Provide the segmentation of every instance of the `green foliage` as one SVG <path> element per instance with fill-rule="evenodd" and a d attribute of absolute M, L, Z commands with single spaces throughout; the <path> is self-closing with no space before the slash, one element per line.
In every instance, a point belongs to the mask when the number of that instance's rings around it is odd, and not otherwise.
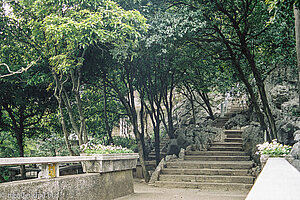
<path fill-rule="evenodd" d="M 291 115 L 296 117 L 300 117 L 300 113 L 299 108 L 292 108 L 291 113 Z"/>
<path fill-rule="evenodd" d="M 292 148 L 292 147 L 287 145 L 283 145 L 279 143 L 278 143 L 276 139 L 273 139 L 271 143 L 267 142 L 263 143 L 264 144 L 259 144 L 257 145 L 258 151 L 255 153 L 261 155 L 280 156 L 284 156 L 289 154 Z"/>
<path fill-rule="evenodd" d="M 0 157 L 16 157 L 18 156 L 18 152 L 15 150 L 18 149 L 17 143 L 15 138 L 9 133 L 11 132 L 5 131 L 0 131 Z"/>
<path fill-rule="evenodd" d="M 137 147 L 136 140 L 132 138 L 128 137 L 130 138 L 125 137 L 115 136 L 114 138 L 113 136 L 114 144 L 114 145 L 119 146 L 125 147 L 135 152 L 137 152 Z"/>
<path fill-rule="evenodd" d="M 60 135 L 56 133 L 52 133 L 50 136 L 46 137 L 45 136 L 40 138 L 32 139 L 28 139 L 25 143 L 25 152 L 26 156 L 41 157 L 46 156 L 44 157 L 53 156 L 68 156 L 69 154 L 68 150 L 67 150 L 64 138 Z M 77 154 L 75 155 L 79 155 L 79 146 L 75 144 L 78 142 L 75 140 L 71 140 L 71 142 L 76 143 L 74 144 L 73 145 L 73 151 Z"/>
<path fill-rule="evenodd" d="M 98 84 L 94 82 L 94 85 L 88 85 L 82 93 L 82 98 L 85 109 L 85 116 L 88 116 L 86 121 L 89 132 L 91 137 L 98 138 L 102 138 L 105 140 L 108 136 L 106 132 L 107 130 L 111 132 L 113 128 L 117 125 L 121 116 L 124 112 L 124 110 L 120 103 L 114 96 L 111 90 L 107 89 L 106 100 L 106 107 L 107 111 L 106 115 L 108 123 L 107 124 L 109 127 L 106 128 L 104 112 L 104 93 L 102 84 Z"/>
<path fill-rule="evenodd" d="M 81 145 L 80 148 L 83 153 L 90 154 L 107 154 L 124 153 L 132 153 L 134 152 L 130 149 L 125 148 L 121 146 L 109 145 L 106 146 L 98 143 L 97 144 L 96 140 L 92 140 L 85 144 Z"/>
<path fill-rule="evenodd" d="M 16 157 L 18 156 L 18 152 L 15 150 L 19 148 L 18 147 L 16 141 L 16 139 L 8 132 L 4 131 L 0 131 L 0 156 L 1 158 L 6 157 Z M 9 167 L 3 166 L 1 167 L 0 168 L 0 176 L 1 176 L 7 181 L 9 177 L 9 173 L 8 168 Z"/>

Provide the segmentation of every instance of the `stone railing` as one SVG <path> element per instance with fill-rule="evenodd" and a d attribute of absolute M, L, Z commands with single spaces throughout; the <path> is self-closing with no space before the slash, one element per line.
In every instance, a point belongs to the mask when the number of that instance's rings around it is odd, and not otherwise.
<path fill-rule="evenodd" d="M 29 164 L 41 164 L 41 171 L 38 179 L 9 182 L 0 184 L 0 199 L 54 199 L 87 199 L 91 200 L 96 199 L 112 199 L 133 193 L 133 182 L 132 169 L 136 167 L 138 156 L 138 154 L 133 153 L 131 154 L 103 154 L 87 156 L 73 156 L 51 157 L 34 157 L 0 158 L 0 166 L 26 165 Z M 59 175 L 59 163 L 73 163 L 75 162 L 82 162 L 83 167 L 86 174 L 62 176 L 61 178 Z"/>
<path fill-rule="evenodd" d="M 300 182 L 300 172 L 289 163 L 286 159 L 282 158 L 269 158 L 267 162 L 248 195 L 246 200 L 267 200 L 265 199 L 280 200 L 284 199 L 287 200 L 299 200 Z"/>

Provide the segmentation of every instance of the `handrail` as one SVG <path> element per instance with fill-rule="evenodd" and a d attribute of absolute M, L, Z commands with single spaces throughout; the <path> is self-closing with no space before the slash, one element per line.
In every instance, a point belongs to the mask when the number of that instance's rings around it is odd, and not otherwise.
<path fill-rule="evenodd" d="M 25 157 L 5 158 L 0 158 L 0 166 L 22 165 L 31 164 L 35 164 L 62 163 L 68 163 L 85 161 L 96 160 L 96 157 L 94 156 L 60 156 L 58 157 Z"/>
<path fill-rule="evenodd" d="M 0 166 L 24 165 L 29 164 L 42 164 L 41 168 L 41 174 L 38 176 L 41 178 L 49 178 L 49 173 L 52 178 L 57 177 L 59 177 L 59 163 L 71 163 L 75 162 L 94 161 L 103 161 L 107 160 L 108 161 L 124 159 L 136 159 L 139 157 L 137 153 L 125 153 L 121 154 L 102 154 L 88 155 L 84 154 L 81 156 L 68 156 L 46 157 L 24 157 L 4 158 L 0 158 Z"/>
<path fill-rule="evenodd" d="M 269 158 L 267 162 L 248 195 L 246 200 L 264 200 L 268 199 L 277 200 L 299 200 L 300 182 L 300 172 L 289 163 L 283 158 Z"/>
<path fill-rule="evenodd" d="M 0 166 L 22 165 L 31 164 L 39 164 L 58 163 L 68 163 L 86 161 L 101 160 L 105 159 L 106 160 L 116 160 L 121 158 L 125 158 L 129 156 L 131 157 L 133 156 L 137 157 L 137 154 L 133 153 L 128 153 L 124 154 L 103 154 L 93 155 L 73 156 L 67 156 L 47 157 L 24 157 L 4 158 L 0 158 Z"/>

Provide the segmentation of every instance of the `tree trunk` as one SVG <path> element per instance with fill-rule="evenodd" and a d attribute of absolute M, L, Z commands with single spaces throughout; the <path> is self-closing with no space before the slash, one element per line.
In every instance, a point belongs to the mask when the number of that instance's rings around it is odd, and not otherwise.
<path fill-rule="evenodd" d="M 58 102 L 58 105 L 60 113 L 60 119 L 64 136 L 66 146 L 69 152 L 70 156 L 75 156 L 75 154 L 72 149 L 71 146 L 69 139 L 69 134 L 66 127 L 65 118 L 64 118 L 62 101 L 63 85 L 64 83 L 61 82 L 61 76 L 59 79 L 58 77 L 56 73 L 57 72 L 52 72 L 53 74 L 54 79 L 56 84 L 55 89 L 54 95 L 56 98 Z"/>
<path fill-rule="evenodd" d="M 232 49 L 228 43 L 228 42 L 225 41 L 225 44 L 228 51 L 231 57 L 231 60 L 233 65 L 236 69 L 241 80 L 245 85 L 250 96 L 250 101 L 251 101 L 253 105 L 259 120 L 262 130 L 265 131 L 267 130 L 267 127 L 264 120 L 264 116 L 259 107 L 259 105 L 253 89 L 251 85 L 248 81 L 240 65 L 239 60 L 240 59 L 237 59 Z M 269 137 L 270 138 L 271 138 L 270 134 Z"/>
<path fill-rule="evenodd" d="M 64 101 L 65 107 L 67 110 L 71 124 L 74 131 L 78 137 L 79 145 L 85 144 L 84 143 L 84 142 L 82 138 L 82 136 L 79 130 L 74 117 L 73 114 L 72 108 L 68 95 L 65 91 L 63 91 L 62 96 L 62 100 Z"/>
<path fill-rule="evenodd" d="M 107 80 L 105 80 L 110 86 L 117 94 L 119 99 L 125 108 L 133 127 L 133 131 L 135 136 L 138 148 L 139 158 L 141 164 L 144 177 L 146 182 L 149 182 L 150 178 L 149 174 L 146 168 L 144 160 L 144 150 L 141 141 L 140 134 L 138 129 L 137 114 L 134 101 L 134 92 L 132 84 L 132 81 L 129 76 L 130 71 L 125 65 L 127 75 L 128 87 L 130 94 L 130 99 L 126 100 L 125 96 L 119 89 L 116 85 L 112 84 L 112 82 L 107 82 Z"/>
<path fill-rule="evenodd" d="M 60 98 L 59 103 L 60 119 L 64 135 L 64 137 L 65 143 L 69 152 L 70 156 L 75 156 L 75 154 L 71 147 L 71 145 L 69 139 L 69 134 L 67 130 L 64 116 L 63 111 L 62 105 L 62 101 Z"/>
<path fill-rule="evenodd" d="M 106 135 L 107 133 L 109 139 L 108 142 L 109 144 L 113 144 L 113 140 L 109 126 L 107 115 L 107 88 L 105 78 L 103 81 L 103 90 L 104 96 L 104 100 L 103 104 L 104 102 L 103 108 L 104 106 L 104 115 L 105 127 Z"/>
<path fill-rule="evenodd" d="M 23 130 L 22 132 L 21 128 L 15 133 L 16 135 L 16 137 L 19 150 L 19 155 L 20 157 L 24 157 L 24 153 L 23 138 Z M 21 180 L 22 179 L 26 179 L 26 172 L 25 165 L 20 165 Z"/>
<path fill-rule="evenodd" d="M 156 161 L 156 165 L 157 167 L 161 159 L 160 154 L 160 126 L 159 111 L 160 113 L 159 105 L 156 112 L 157 112 L 155 119 L 156 123 L 154 126 L 155 143 L 155 155 Z"/>
<path fill-rule="evenodd" d="M 173 89 L 174 91 L 173 82 L 170 90 L 169 97 L 168 99 L 168 91 L 166 86 L 165 98 L 164 96 L 165 101 L 165 105 L 167 113 L 168 129 L 168 135 L 170 139 L 174 139 L 175 137 L 174 132 L 173 115 L 173 102 L 172 97 L 173 99 Z"/>
<path fill-rule="evenodd" d="M 142 143 L 142 140 L 140 136 L 141 135 L 139 131 L 138 130 L 137 116 L 136 111 L 134 105 L 135 104 L 131 104 L 134 106 L 130 109 L 131 111 L 131 115 L 129 117 L 133 126 L 134 135 L 135 135 L 138 147 L 139 158 L 142 168 L 144 176 L 146 182 L 149 182 L 150 178 L 149 174 L 146 168 L 144 158 L 144 151 Z M 125 107 L 129 108 L 127 103 L 127 106 Z"/>
<path fill-rule="evenodd" d="M 214 117 L 212 109 L 210 103 L 208 96 L 205 92 L 200 92 L 202 91 L 197 90 L 198 93 L 204 102 L 207 108 L 207 113 L 208 113 L 210 118 L 213 120 L 216 118 Z"/>
<path fill-rule="evenodd" d="M 80 88 L 81 72 L 81 68 L 79 67 L 75 72 L 71 71 L 70 74 L 72 81 L 73 88 L 72 90 L 74 94 L 79 117 L 80 124 L 80 128 L 79 130 L 77 124 L 74 120 L 72 108 L 71 104 L 69 102 L 70 102 L 66 92 L 64 93 L 68 102 L 66 102 L 69 104 L 66 104 L 70 118 L 72 126 L 78 137 L 80 145 L 85 144 L 88 142 L 88 138 L 86 128 L 85 117 L 83 112 L 81 99 L 80 94 Z"/>
<path fill-rule="evenodd" d="M 245 42 L 242 42 L 242 51 L 245 56 L 247 59 L 251 67 L 258 89 L 262 103 L 264 112 L 266 114 L 267 118 L 270 128 L 270 135 L 271 139 L 279 138 L 278 137 L 276 129 L 275 122 L 275 121 L 270 108 L 266 94 L 265 87 L 263 81 L 257 68 L 252 54 L 251 54 L 249 49 L 247 47 Z"/>
<path fill-rule="evenodd" d="M 300 111 L 300 13 L 299 8 L 296 7 L 296 5 L 294 5 L 294 9 L 295 25 L 295 30 L 296 46 L 297 58 L 298 74 L 298 88 L 299 104 L 299 113 Z"/>
<path fill-rule="evenodd" d="M 141 142 L 143 150 L 144 153 L 145 151 L 145 133 L 144 118 L 144 99 L 143 95 L 140 95 L 141 101 L 140 119 L 141 133 L 140 131 Z M 146 115 L 145 117 L 147 117 Z M 144 158 L 145 160 L 145 157 Z"/>
<path fill-rule="evenodd" d="M 240 65 L 235 61 L 234 60 L 235 66 L 239 74 L 239 76 L 242 81 L 245 85 L 250 96 L 250 100 L 252 103 L 258 117 L 262 130 L 265 131 L 267 130 L 267 127 L 264 120 L 264 116 L 259 107 L 259 105 L 256 97 L 251 85 L 250 84 L 246 78 L 244 74 Z M 271 138 L 270 134 L 269 136 L 268 135 L 269 139 Z"/>

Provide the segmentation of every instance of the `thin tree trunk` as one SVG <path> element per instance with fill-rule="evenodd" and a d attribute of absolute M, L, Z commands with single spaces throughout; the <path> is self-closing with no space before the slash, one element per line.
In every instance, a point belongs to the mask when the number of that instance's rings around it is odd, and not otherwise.
<path fill-rule="evenodd" d="M 296 7 L 296 5 L 294 5 L 294 9 L 295 25 L 295 30 L 296 46 L 297 58 L 298 74 L 298 87 L 299 103 L 299 113 L 300 111 L 300 13 L 299 8 Z"/>
<path fill-rule="evenodd" d="M 262 103 L 264 112 L 266 114 L 267 118 L 270 128 L 270 135 L 271 139 L 279 138 L 278 137 L 276 129 L 275 122 L 275 121 L 270 108 L 266 94 L 265 87 L 263 81 L 257 68 L 253 57 L 250 52 L 245 43 L 242 42 L 243 46 L 242 47 L 242 51 L 245 56 L 247 59 L 250 65 L 254 76 L 256 81 L 256 85 L 257 85 Z"/>
<path fill-rule="evenodd" d="M 160 141 L 159 128 L 159 124 L 157 124 L 154 128 L 155 144 L 155 155 L 156 161 L 156 165 L 157 167 L 159 163 L 161 158 L 160 157 Z M 157 122 L 158 121 L 160 120 L 158 119 L 156 119 L 156 124 Z"/>
<path fill-rule="evenodd" d="M 19 127 L 19 129 L 16 133 L 17 142 L 19 150 L 19 155 L 20 157 L 24 157 L 24 153 L 23 138 L 23 132 Z M 20 165 L 20 169 L 21 177 L 22 179 L 26 179 L 26 172 L 25 165 Z"/>
<path fill-rule="evenodd" d="M 103 81 L 103 85 L 104 101 L 104 107 L 103 105 L 104 109 L 104 117 L 105 127 L 106 135 L 107 133 L 109 139 L 108 142 L 109 144 L 113 144 L 113 140 L 109 126 L 107 115 L 107 88 L 105 78 Z"/>
<path fill-rule="evenodd" d="M 145 147 L 145 132 L 144 117 L 144 99 L 143 95 L 140 95 L 141 103 L 140 118 L 140 122 L 141 130 L 140 134 L 142 147 L 143 148 L 143 152 L 145 152 L 146 148 Z M 145 160 L 145 157 L 144 158 Z"/>
<path fill-rule="evenodd" d="M 130 99 L 126 100 L 125 96 L 124 96 L 116 85 L 114 85 L 106 80 L 105 80 L 117 94 L 119 98 L 119 99 L 125 108 L 127 113 L 129 117 L 133 127 L 133 131 L 135 136 L 138 148 L 139 158 L 141 164 L 144 177 L 146 182 L 149 182 L 150 178 L 150 176 L 146 168 L 144 158 L 144 150 L 141 141 L 140 134 L 138 130 L 137 116 L 135 107 L 132 83 L 130 78 L 129 77 L 129 71 L 131 70 L 126 69 L 127 71 L 127 79 L 129 84 L 128 88 L 130 92 Z"/>
<path fill-rule="evenodd" d="M 164 104 L 167 112 L 168 130 L 167 132 L 170 139 L 174 139 L 175 138 L 174 131 L 173 116 L 173 99 L 172 101 L 173 95 L 173 91 L 174 89 L 173 84 L 173 80 L 172 83 L 171 88 L 169 94 L 169 98 L 168 96 L 168 92 L 167 87 L 166 87 L 164 95 Z"/>
<path fill-rule="evenodd" d="M 267 130 L 267 127 L 264 120 L 264 116 L 259 107 L 259 105 L 253 89 L 251 85 L 247 79 L 240 65 L 239 60 L 240 59 L 237 59 L 232 49 L 228 43 L 228 42 L 225 41 L 225 44 L 229 53 L 230 54 L 233 66 L 235 67 L 238 73 L 239 77 L 245 85 L 250 96 L 250 101 L 251 101 L 253 105 L 259 120 L 262 130 L 265 131 Z M 267 137 L 271 138 L 271 134 Z"/>
<path fill-rule="evenodd" d="M 62 100 L 63 100 L 68 113 L 71 124 L 73 129 L 78 137 L 79 145 L 85 144 L 84 143 L 82 139 L 82 136 L 79 130 L 73 115 L 72 107 L 67 93 L 64 91 L 63 90 L 62 96 Z"/>
<path fill-rule="evenodd" d="M 187 88 L 190 98 L 188 98 L 190 101 L 192 109 L 192 114 L 193 124 L 196 124 L 196 115 L 194 101 L 194 95 L 192 89 L 187 85 L 184 86 Z"/>
<path fill-rule="evenodd" d="M 63 112 L 62 97 L 63 87 L 64 81 L 62 84 L 60 79 L 58 79 L 56 72 L 53 72 L 54 79 L 56 84 L 54 95 L 56 98 L 58 102 L 58 105 L 60 113 L 60 119 L 63 131 L 65 143 L 70 155 L 71 156 L 75 156 L 75 154 L 71 147 L 71 145 L 69 139 L 69 134 L 67 130 L 64 116 Z"/>
<path fill-rule="evenodd" d="M 79 141 L 81 143 L 87 143 L 88 141 L 88 137 L 86 129 L 86 120 L 84 115 L 82 103 L 80 95 L 80 90 L 81 72 L 81 67 L 80 67 L 74 72 L 70 72 L 71 77 L 73 86 L 72 92 L 73 91 L 75 97 L 77 109 L 78 111 L 80 123 L 80 127 L 79 132 L 76 123 L 72 123 L 73 128 L 75 128 L 77 132 L 78 137 L 80 138 Z"/>
<path fill-rule="evenodd" d="M 213 114 L 213 113 L 210 103 L 208 96 L 206 93 L 202 92 L 199 90 L 197 90 L 198 93 L 204 102 L 207 108 L 207 110 L 206 110 L 212 120 L 216 119 L 215 118 Z"/>

